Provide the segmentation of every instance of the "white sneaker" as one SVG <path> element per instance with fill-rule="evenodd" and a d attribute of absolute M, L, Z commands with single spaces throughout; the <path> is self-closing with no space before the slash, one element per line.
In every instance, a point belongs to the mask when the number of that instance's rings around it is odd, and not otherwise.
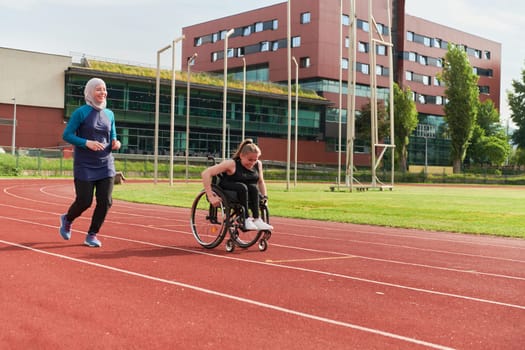
<path fill-rule="evenodd" d="M 245 224 L 244 226 L 245 230 L 252 231 L 259 230 L 259 229 L 254 222 L 254 219 L 250 217 L 245 219 Z"/>
<path fill-rule="evenodd" d="M 270 225 L 265 222 L 260 218 L 256 218 L 258 219 L 253 220 L 253 225 L 254 223 L 258 230 L 273 230 L 273 226 Z"/>

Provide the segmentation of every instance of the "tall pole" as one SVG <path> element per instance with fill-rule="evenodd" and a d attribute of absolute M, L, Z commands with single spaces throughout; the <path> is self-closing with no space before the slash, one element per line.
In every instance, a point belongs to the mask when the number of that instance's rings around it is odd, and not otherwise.
<path fill-rule="evenodd" d="M 223 97 L 223 125 L 222 146 L 222 160 L 226 160 L 226 131 L 227 109 L 227 85 L 228 53 L 228 39 L 230 35 L 234 32 L 233 28 L 226 33 L 224 41 L 224 69 L 223 73 L 224 79 L 223 86 L 224 84 Z"/>
<path fill-rule="evenodd" d="M 288 83 L 288 127 L 287 150 L 287 155 L 286 178 L 286 189 L 289 190 L 290 186 L 290 169 L 291 147 L 291 0 L 288 0 L 287 5 L 287 61 Z"/>
<path fill-rule="evenodd" d="M 160 93 L 160 54 L 170 48 L 172 47 L 169 45 L 157 51 L 157 58 L 156 91 L 155 114 L 155 119 L 154 142 L 154 184 L 157 184 L 158 178 L 158 155 L 159 133 L 159 115 Z"/>
<path fill-rule="evenodd" d="M 242 132 L 241 143 L 245 138 L 245 121 L 246 101 L 246 61 L 244 57 L 242 58 L 243 62 L 243 88 L 242 109 Z"/>
<path fill-rule="evenodd" d="M 171 92 L 171 102 L 170 125 L 170 186 L 173 186 L 173 171 L 174 149 L 174 122 L 175 100 L 175 72 L 176 50 L 176 43 L 184 39 L 186 37 L 183 35 L 175 39 L 172 43 L 172 69 Z"/>
<path fill-rule="evenodd" d="M 339 36 L 339 98 L 339 104 L 338 115 L 339 119 L 338 128 L 338 160 L 337 183 L 338 190 L 339 188 L 341 180 L 341 175 L 342 153 L 341 149 L 342 147 L 342 85 L 342 75 L 343 69 L 342 65 L 343 55 L 343 25 L 342 21 L 343 15 L 343 0 L 340 0 L 340 18 L 339 29 L 340 27 Z M 347 118 L 347 128 L 348 126 L 348 116 Z"/>
<path fill-rule="evenodd" d="M 186 138 L 185 161 L 185 178 L 187 184 L 189 175 L 189 148 L 190 126 L 189 128 L 190 122 L 190 80 L 191 70 L 190 68 L 194 61 L 197 56 L 197 53 L 195 53 L 190 57 L 188 58 L 187 63 L 187 95 L 186 102 L 187 100 L 186 111 Z"/>
<path fill-rule="evenodd" d="M 346 171 L 346 178 L 350 191 L 353 191 L 353 187 L 354 177 L 353 173 L 354 163 L 354 150 L 355 128 L 355 101 L 356 79 L 355 61 L 356 53 L 356 21 L 357 17 L 356 15 L 355 0 L 350 0 L 350 13 L 349 38 L 350 42 L 348 50 L 349 61 L 347 85 L 347 142 Z"/>
<path fill-rule="evenodd" d="M 16 109 L 16 98 L 14 97 L 12 98 L 13 102 L 13 118 L 12 137 L 12 153 L 13 157 L 15 155 L 16 143 L 16 128 L 17 124 Z"/>
<path fill-rule="evenodd" d="M 376 66 L 376 41 L 374 40 L 375 22 L 373 15 L 373 7 L 372 0 L 369 0 L 368 5 L 368 22 L 370 27 L 369 30 L 369 61 L 370 89 L 371 111 L 371 178 L 372 182 L 371 185 L 374 189 L 377 183 L 376 168 L 376 148 L 378 143 L 377 132 L 377 96 L 376 91 L 377 87 Z"/>
<path fill-rule="evenodd" d="M 299 85 L 298 78 L 299 75 L 298 70 L 298 63 L 295 57 L 293 56 L 292 55 L 292 59 L 295 64 L 295 130 L 294 137 L 295 135 L 294 150 L 294 187 L 298 186 L 297 185 L 297 167 L 298 147 L 298 93 L 298 89 Z"/>
<path fill-rule="evenodd" d="M 394 171 L 395 167 L 395 156 L 394 125 L 395 127 L 394 118 L 394 103 L 393 80 L 393 54 L 392 31 L 392 27 L 391 12 L 390 1 L 387 1 L 388 30 L 389 30 L 388 36 L 390 40 L 391 45 L 388 46 L 389 66 L 389 95 L 390 115 L 390 144 L 394 146 L 391 149 L 391 185 L 393 188 L 395 177 Z"/>

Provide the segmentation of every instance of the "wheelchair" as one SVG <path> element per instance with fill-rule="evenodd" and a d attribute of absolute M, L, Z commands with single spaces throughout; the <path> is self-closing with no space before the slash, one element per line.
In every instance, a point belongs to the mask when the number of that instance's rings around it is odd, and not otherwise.
<path fill-rule="evenodd" d="M 233 252 L 236 247 L 247 248 L 252 246 L 258 242 L 258 247 L 260 251 L 265 251 L 268 246 L 268 241 L 271 236 L 271 230 L 247 231 L 244 230 L 245 207 L 237 200 L 237 192 L 220 189 L 220 176 L 212 180 L 212 189 L 215 194 L 221 198 L 221 204 L 215 207 L 209 203 L 205 190 L 199 192 L 193 202 L 191 210 L 191 226 L 192 232 L 196 240 L 202 247 L 210 249 L 214 248 L 221 244 L 228 234 L 229 236 L 225 244 L 227 252 Z M 269 211 L 265 201 L 261 197 L 259 201 L 260 215 L 261 219 L 269 224 Z"/>

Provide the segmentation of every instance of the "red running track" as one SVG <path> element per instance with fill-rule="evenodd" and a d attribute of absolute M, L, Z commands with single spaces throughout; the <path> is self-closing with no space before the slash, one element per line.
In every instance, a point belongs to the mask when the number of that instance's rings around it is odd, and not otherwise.
<path fill-rule="evenodd" d="M 100 235 L 103 248 L 89 248 L 82 245 L 91 212 L 74 222 L 72 239 L 64 242 L 58 234 L 59 218 L 73 199 L 73 180 L 2 180 L 0 185 L 0 349 L 394 349 L 522 349 L 525 342 L 525 244 L 523 240 L 288 219 L 271 217 L 275 230 L 266 252 L 259 252 L 256 246 L 227 253 L 222 245 L 210 251 L 201 248 L 190 234 L 188 209 L 137 204 L 115 201 Z"/>

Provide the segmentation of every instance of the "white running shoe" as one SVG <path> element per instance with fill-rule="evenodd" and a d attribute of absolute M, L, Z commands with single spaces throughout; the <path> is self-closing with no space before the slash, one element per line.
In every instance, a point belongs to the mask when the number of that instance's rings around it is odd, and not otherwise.
<path fill-rule="evenodd" d="M 245 224 L 244 226 L 245 230 L 250 231 L 252 231 L 259 230 L 259 229 L 254 222 L 254 219 L 250 217 L 245 219 Z"/>
<path fill-rule="evenodd" d="M 273 226 L 270 225 L 265 222 L 260 218 L 256 218 L 258 219 L 253 220 L 253 225 L 254 223 L 258 230 L 273 230 Z"/>

